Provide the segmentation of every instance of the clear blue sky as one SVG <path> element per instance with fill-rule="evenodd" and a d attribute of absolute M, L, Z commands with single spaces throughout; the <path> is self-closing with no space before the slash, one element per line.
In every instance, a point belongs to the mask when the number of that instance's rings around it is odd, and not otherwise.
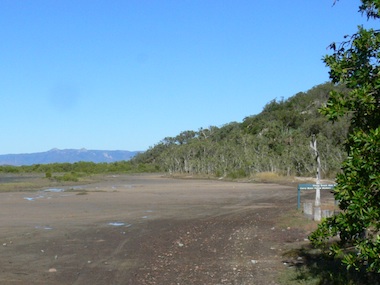
<path fill-rule="evenodd" d="M 286 98 L 328 81 L 328 71 L 321 59 L 329 51 L 325 48 L 333 41 L 341 41 L 344 35 L 355 32 L 358 24 L 367 22 L 357 11 L 360 1 L 342 0 L 333 6 L 333 0 L 148 0 L 32 0 L 0 0 L 0 63 L 1 129 L 0 154 L 41 152 L 54 148 L 77 148 L 119 150 L 145 150 L 167 136 L 175 136 L 182 131 L 223 125 L 232 121 L 241 122 L 245 117 L 259 113 L 269 100 Z"/>

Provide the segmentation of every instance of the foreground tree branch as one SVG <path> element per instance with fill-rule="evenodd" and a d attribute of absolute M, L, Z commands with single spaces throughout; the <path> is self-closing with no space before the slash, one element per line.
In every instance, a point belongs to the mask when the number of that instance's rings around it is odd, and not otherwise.
<path fill-rule="evenodd" d="M 309 237 L 315 246 L 325 246 L 330 242 L 328 250 L 330 254 L 341 258 L 348 269 L 353 268 L 359 271 L 363 271 L 380 273 L 380 147 L 380 35 L 379 30 L 359 28 L 358 32 L 337 47 L 335 43 L 330 46 L 334 53 L 325 57 L 324 61 L 330 69 L 330 80 L 336 84 L 343 84 L 351 90 L 349 93 L 332 92 L 326 106 L 320 111 L 333 121 L 343 116 L 350 115 L 351 125 L 346 141 L 347 158 L 342 165 L 342 172 L 337 177 L 337 186 L 335 190 L 335 197 L 340 203 L 341 212 L 337 215 L 327 219 L 319 225 L 317 230 Z M 380 1 L 372 0 L 363 0 L 359 10 L 369 18 L 378 19 L 379 13 Z"/>

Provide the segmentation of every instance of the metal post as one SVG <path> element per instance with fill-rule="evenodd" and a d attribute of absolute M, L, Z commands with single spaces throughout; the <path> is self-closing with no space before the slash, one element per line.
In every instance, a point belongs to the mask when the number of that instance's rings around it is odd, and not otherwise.
<path fill-rule="evenodd" d="M 300 196 L 301 192 L 300 194 L 301 189 L 300 191 L 300 185 L 298 185 L 297 201 L 297 209 L 300 209 Z"/>

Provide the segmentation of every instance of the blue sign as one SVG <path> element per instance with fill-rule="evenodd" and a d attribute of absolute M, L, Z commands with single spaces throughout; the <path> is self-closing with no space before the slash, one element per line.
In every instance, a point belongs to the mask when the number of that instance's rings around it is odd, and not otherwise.
<path fill-rule="evenodd" d="M 316 190 L 319 186 L 319 189 L 324 190 L 329 190 L 333 189 L 336 185 L 337 184 L 298 184 L 298 189 L 297 206 L 298 210 L 300 207 L 300 194 L 301 190 Z"/>
<path fill-rule="evenodd" d="M 332 189 L 334 188 L 336 184 L 302 184 L 298 184 L 298 189 L 303 190 L 313 190 L 317 189 L 318 185 L 319 185 L 319 189 Z"/>

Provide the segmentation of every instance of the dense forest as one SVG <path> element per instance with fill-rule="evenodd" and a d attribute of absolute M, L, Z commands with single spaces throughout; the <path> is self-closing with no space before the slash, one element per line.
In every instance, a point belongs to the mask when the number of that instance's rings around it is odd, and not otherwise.
<path fill-rule="evenodd" d="M 259 114 L 247 117 L 240 123 L 232 122 L 219 127 L 215 126 L 193 130 L 184 131 L 174 137 L 167 137 L 145 152 L 140 154 L 133 159 L 137 163 L 155 164 L 162 170 L 173 174 L 182 173 L 233 178 L 248 177 L 260 172 L 273 172 L 281 175 L 314 176 L 316 167 L 315 155 L 310 146 L 311 137 L 315 135 L 321 160 L 321 177 L 333 177 L 340 169 L 340 165 L 345 157 L 344 142 L 349 126 L 349 118 L 344 118 L 334 123 L 328 122 L 326 118 L 319 113 L 319 108 L 326 104 L 330 91 L 334 89 L 345 91 L 343 87 L 326 83 L 317 86 L 306 92 L 301 92 L 287 99 L 273 100 L 268 103 Z"/>

